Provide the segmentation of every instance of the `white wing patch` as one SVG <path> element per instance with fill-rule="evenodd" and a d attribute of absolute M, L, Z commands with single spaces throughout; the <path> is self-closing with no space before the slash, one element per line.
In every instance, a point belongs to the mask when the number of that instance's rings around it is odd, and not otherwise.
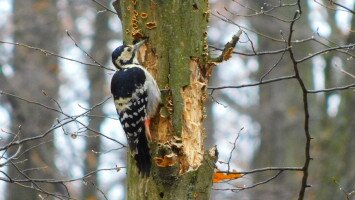
<path fill-rule="evenodd" d="M 130 105 L 128 105 L 128 101 L 129 102 L 131 98 L 120 98 L 118 99 L 117 99 L 114 101 L 116 109 L 120 112 L 121 112 L 126 109 L 129 108 Z"/>

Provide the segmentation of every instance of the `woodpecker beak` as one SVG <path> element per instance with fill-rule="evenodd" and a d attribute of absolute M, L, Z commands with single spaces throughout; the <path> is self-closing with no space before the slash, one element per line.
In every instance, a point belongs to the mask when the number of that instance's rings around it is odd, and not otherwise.
<path fill-rule="evenodd" d="M 135 44 L 134 45 L 134 51 L 137 51 L 140 47 L 142 45 L 148 40 L 146 39 L 143 40 Z"/>

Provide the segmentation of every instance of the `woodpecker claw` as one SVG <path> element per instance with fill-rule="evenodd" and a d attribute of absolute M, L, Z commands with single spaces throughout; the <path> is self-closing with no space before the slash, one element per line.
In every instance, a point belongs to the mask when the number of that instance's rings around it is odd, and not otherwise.
<path fill-rule="evenodd" d="M 145 122 L 145 130 L 146 136 L 149 141 L 152 141 L 152 137 L 150 133 L 150 119 L 146 119 Z"/>

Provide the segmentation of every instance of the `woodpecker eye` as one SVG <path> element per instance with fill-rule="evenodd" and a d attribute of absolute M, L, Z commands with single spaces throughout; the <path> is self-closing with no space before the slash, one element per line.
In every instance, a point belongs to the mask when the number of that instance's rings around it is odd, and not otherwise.
<path fill-rule="evenodd" d="M 127 51 L 130 52 L 132 51 L 132 48 L 128 48 Z"/>

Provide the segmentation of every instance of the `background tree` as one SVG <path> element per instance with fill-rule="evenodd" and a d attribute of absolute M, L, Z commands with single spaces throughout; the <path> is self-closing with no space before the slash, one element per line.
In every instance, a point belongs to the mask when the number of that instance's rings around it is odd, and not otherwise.
<path fill-rule="evenodd" d="M 7 91 L 13 94 L 17 94 L 22 97 L 32 99 L 34 96 L 39 103 L 48 102 L 50 96 L 56 97 L 58 90 L 59 82 L 57 77 L 58 71 L 58 59 L 54 57 L 45 58 L 40 54 L 27 49 L 15 47 L 12 59 L 12 65 L 16 73 L 11 78 L 7 78 L 2 86 Z M 13 18 L 14 28 L 13 39 L 19 42 L 41 47 L 50 50 L 57 51 L 59 43 L 58 33 L 58 19 L 50 15 L 57 10 L 54 3 L 50 1 L 23 1 L 13 0 L 14 15 Z M 44 140 L 37 141 L 43 144 L 37 147 L 37 142 L 30 142 L 20 145 L 16 145 L 9 149 L 9 154 L 15 154 L 16 150 L 22 149 L 18 155 L 9 165 L 9 173 L 10 177 L 26 178 L 59 178 L 56 174 L 53 157 L 55 153 L 52 136 L 48 136 Z M 11 106 L 11 131 L 12 133 L 8 139 L 9 143 L 38 135 L 44 131 L 46 127 L 50 127 L 54 121 L 57 114 L 44 109 L 27 102 L 20 102 L 9 96 L 8 101 Z M 35 199 L 39 196 L 35 191 L 27 187 L 31 187 L 29 183 L 21 187 L 12 183 L 8 189 L 8 199 Z M 55 191 L 63 189 L 55 185 L 43 185 L 37 183 L 40 188 L 47 191 L 50 188 Z M 37 32 L 36 36 L 28 33 Z M 54 101 L 49 104 L 54 105 Z M 26 8 L 26 12 L 22 11 Z"/>
<path fill-rule="evenodd" d="M 95 132 L 100 132 L 100 128 L 104 119 L 104 113 L 102 109 L 98 109 L 90 114 L 94 116 L 89 123 L 89 127 L 93 129 L 89 132 L 85 152 L 87 152 L 84 167 L 85 167 L 84 171 L 86 175 L 91 172 L 99 169 L 99 155 L 100 154 L 96 153 L 101 151 L 101 140 L 100 136 Z M 110 52 L 107 46 L 108 41 L 111 39 L 111 32 L 108 24 L 109 18 L 109 14 L 96 15 L 94 27 L 95 29 L 93 39 L 93 43 L 90 54 L 95 58 L 97 62 L 101 63 L 105 63 L 110 57 Z M 87 69 L 90 86 L 90 94 L 89 103 L 90 107 L 94 106 L 98 102 L 102 100 L 106 95 L 106 90 L 107 92 L 105 81 L 105 73 L 102 69 L 96 68 Z M 83 194 L 85 199 L 96 199 L 100 197 L 97 194 L 96 184 L 98 183 L 98 176 L 93 176 L 86 180 L 89 182 L 87 187 L 84 187 Z M 100 5 L 96 5 L 97 10 L 101 9 Z M 108 4 L 105 6 L 109 6 Z"/>

